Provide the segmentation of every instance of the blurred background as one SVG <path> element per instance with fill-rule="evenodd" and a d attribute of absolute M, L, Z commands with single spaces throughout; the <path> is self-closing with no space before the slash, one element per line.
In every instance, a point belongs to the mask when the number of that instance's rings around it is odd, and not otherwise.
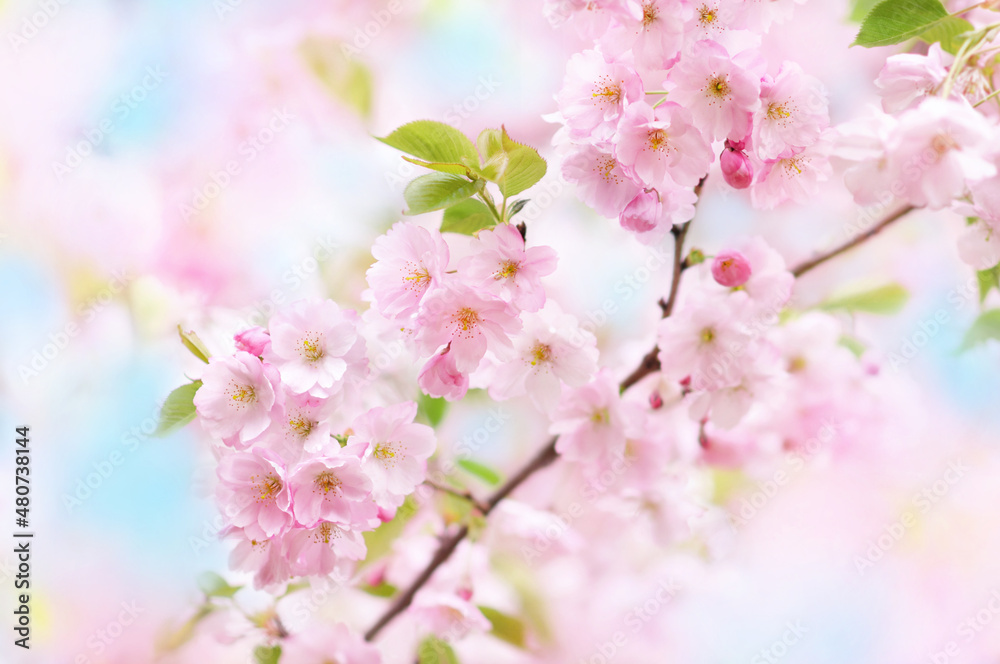
<path fill-rule="evenodd" d="M 194 365 L 177 338 L 177 324 L 197 330 L 213 350 L 225 350 L 232 330 L 263 322 L 277 306 L 318 294 L 359 308 L 371 241 L 401 217 L 403 185 L 417 172 L 374 138 L 414 118 L 445 121 L 470 135 L 503 123 L 513 137 L 552 157 L 550 114 L 568 56 L 588 46 L 571 30 L 545 19 L 542 0 L 288 0 L 7 0 L 0 3 L 0 357 L 0 504 L 6 525 L 0 527 L 0 662 L 154 662 L 154 640 L 186 617 L 200 597 L 194 578 L 206 570 L 225 572 L 227 554 L 210 497 L 213 461 L 205 440 L 192 427 L 166 438 L 152 438 L 160 403 Z M 898 432 L 881 450 L 803 472 L 742 532 L 734 554 L 691 572 L 689 587 L 655 629 L 669 637 L 654 659 L 696 662 L 754 661 L 799 620 L 806 634 L 780 656 L 790 662 L 997 661 L 1000 637 L 987 604 L 1000 583 L 996 430 L 997 347 L 955 353 L 979 306 L 974 275 L 958 261 L 954 245 L 962 220 L 945 213 L 913 215 L 865 247 L 807 276 L 797 288 L 796 303 L 805 308 L 839 291 L 899 281 L 912 296 L 896 317 L 858 315 L 843 322 L 881 358 L 916 343 L 904 362 L 884 365 L 896 384 Z M 552 166 L 525 212 L 533 242 L 554 245 L 561 257 L 550 290 L 569 311 L 596 328 L 604 363 L 623 375 L 651 345 L 659 297 L 670 287 L 668 269 L 625 289 L 620 284 L 651 251 L 582 205 Z M 817 204 L 756 214 L 742 197 L 710 181 L 691 238 L 708 253 L 747 235 L 762 235 L 793 263 L 870 225 L 834 178 Z M 847 49 L 855 30 L 846 1 L 813 0 L 773 31 L 765 52 L 772 61 L 793 58 L 828 85 L 833 122 L 846 121 L 875 102 L 873 81 L 889 50 Z M 30 654 L 12 646 L 14 428 L 32 428 L 33 632 Z M 970 468 L 872 569 L 859 573 L 854 559 L 958 458 Z M 545 439 L 544 430 L 516 423 L 480 453 L 493 464 L 509 469 Z M 246 651 L 201 645 L 199 651 L 172 653 L 163 661 L 245 661 Z M 442 440 L 457 440 L 480 419 L 456 414 L 442 430 Z M 584 661 L 606 637 L 599 629 L 575 626 L 595 642 L 564 661 Z M 978 614 L 984 621 L 967 642 L 959 624 Z M 916 336 L 943 309 L 949 319 L 931 334 Z M 617 306 L 605 324 L 600 313 L 609 298 Z"/>

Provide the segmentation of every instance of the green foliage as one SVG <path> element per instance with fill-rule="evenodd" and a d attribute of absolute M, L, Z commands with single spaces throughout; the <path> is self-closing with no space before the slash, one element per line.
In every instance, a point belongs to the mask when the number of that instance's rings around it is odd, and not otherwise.
<path fill-rule="evenodd" d="M 396 594 L 397 588 L 393 585 L 383 581 L 377 585 L 373 586 L 366 584 L 359 585 L 358 588 L 370 595 L 383 598 L 389 598 Z"/>
<path fill-rule="evenodd" d="M 872 47 L 897 44 L 912 38 L 921 36 L 929 31 L 936 30 L 942 35 L 956 34 L 960 26 L 956 21 L 965 22 L 951 16 L 940 0 L 885 0 L 873 8 L 868 14 L 864 21 L 853 45 Z"/>
<path fill-rule="evenodd" d="M 459 467 L 486 483 L 494 486 L 500 484 L 502 478 L 498 472 L 480 463 L 466 459 L 460 459 L 456 462 Z"/>
<path fill-rule="evenodd" d="M 419 177 L 409 183 L 404 191 L 404 197 L 408 205 L 407 215 L 414 215 L 445 208 L 464 200 L 481 191 L 485 183 L 481 180 L 469 180 L 457 175 L 445 173 L 430 173 Z"/>
<path fill-rule="evenodd" d="M 979 287 L 979 292 L 980 296 L 979 300 L 981 305 L 983 303 L 991 290 L 996 289 L 1000 292 L 1000 264 L 999 264 L 990 269 L 977 271 L 977 279 Z"/>
<path fill-rule="evenodd" d="M 992 309 L 982 313 L 976 320 L 967 332 L 960 348 L 960 353 L 982 344 L 991 339 L 1000 339 L 1000 309 Z"/>
<path fill-rule="evenodd" d="M 378 140 L 405 153 L 431 163 L 463 164 L 466 159 L 479 163 L 475 145 L 460 131 L 446 124 L 428 120 L 418 120 L 406 124 Z"/>
<path fill-rule="evenodd" d="M 477 200 L 467 199 L 446 209 L 440 231 L 473 235 L 480 230 L 493 228 L 497 222 L 496 218 L 485 204 Z"/>
<path fill-rule="evenodd" d="M 373 84 L 371 72 L 363 63 L 346 56 L 339 42 L 316 37 L 305 40 L 301 47 L 301 52 L 309 67 L 333 97 L 355 111 L 364 119 L 370 118 L 373 104 Z"/>
<path fill-rule="evenodd" d="M 534 148 L 514 141 L 507 134 L 505 128 L 501 128 L 501 148 L 506 157 L 506 164 L 496 181 L 504 197 L 509 197 L 517 194 L 534 185 L 545 175 L 547 167 L 545 161 Z"/>
<path fill-rule="evenodd" d="M 162 437 L 182 427 L 194 419 L 196 412 L 193 399 L 197 391 L 202 386 L 202 381 L 198 380 L 177 388 L 169 394 L 161 409 L 158 425 L 153 435 Z"/>
<path fill-rule="evenodd" d="M 884 315 L 894 314 L 903 308 L 908 298 L 908 293 L 901 285 L 893 283 L 867 291 L 829 300 L 819 306 L 823 310 L 845 310 L 853 312 L 861 312 Z"/>
<path fill-rule="evenodd" d="M 486 606 L 477 607 L 492 624 L 491 634 L 496 637 L 519 648 L 524 648 L 526 627 L 522 620 L 514 616 Z"/>
<path fill-rule="evenodd" d="M 184 331 L 182 327 L 178 324 L 178 332 L 184 346 L 193 354 L 207 364 L 209 361 L 210 353 L 195 332 L 191 331 Z"/>
<path fill-rule="evenodd" d="M 392 543 L 401 535 L 406 523 L 416 514 L 416 504 L 410 495 L 398 510 L 394 518 L 390 521 L 383 523 L 374 530 L 363 533 L 364 538 L 367 549 L 367 554 L 364 560 L 360 563 L 359 568 L 367 565 L 386 555 L 391 549 Z"/>
<path fill-rule="evenodd" d="M 255 664 L 278 664 L 283 650 L 279 644 L 274 646 L 258 646 L 253 650 Z"/>
<path fill-rule="evenodd" d="M 443 398 L 434 398 L 422 393 L 421 394 L 418 400 L 418 417 L 427 422 L 430 426 L 435 427 L 441 422 L 447 410 L 448 402 Z"/>
<path fill-rule="evenodd" d="M 418 664 L 459 664 L 457 657 L 450 645 L 445 641 L 439 638 L 431 636 L 421 642 L 418 648 Z"/>
<path fill-rule="evenodd" d="M 943 20 L 920 35 L 920 39 L 929 44 L 940 43 L 943 50 L 954 55 L 958 52 L 964 40 L 963 35 L 976 29 L 971 23 L 959 17 L 951 16 L 947 19 Z"/>
<path fill-rule="evenodd" d="M 198 584 L 200 589 L 204 592 L 207 597 L 230 598 L 243 587 L 241 586 L 232 586 L 221 576 L 212 572 L 205 572 L 198 577 Z"/>
<path fill-rule="evenodd" d="M 864 345 L 860 341 L 853 337 L 845 335 L 840 337 L 839 342 L 840 345 L 845 347 L 853 353 L 858 359 L 862 356 L 866 349 Z"/>

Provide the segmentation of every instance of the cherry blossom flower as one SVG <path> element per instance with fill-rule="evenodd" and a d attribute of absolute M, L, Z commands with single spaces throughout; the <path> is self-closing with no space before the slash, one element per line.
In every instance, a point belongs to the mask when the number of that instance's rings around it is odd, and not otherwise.
<path fill-rule="evenodd" d="M 624 453 L 629 428 L 641 421 L 641 416 L 622 403 L 617 385 L 609 370 L 599 372 L 591 382 L 581 387 L 565 392 L 554 414 L 550 432 L 559 436 L 556 446 L 557 452 L 569 460 L 584 462 L 598 462 L 621 457 Z"/>
<path fill-rule="evenodd" d="M 611 136 L 626 105 L 639 101 L 644 97 L 642 82 L 639 76 L 633 68 L 619 60 L 608 61 L 598 50 L 588 50 L 570 57 L 567 67 L 567 72 L 562 89 L 556 97 L 560 111 L 570 132 L 570 136 L 576 140 L 605 140 Z"/>
<path fill-rule="evenodd" d="M 473 253 L 458 264 L 458 269 L 466 283 L 477 286 L 483 290 L 497 294 L 503 300 L 524 311 L 537 311 L 545 303 L 545 291 L 539 279 L 552 273 L 556 269 L 557 258 L 554 250 L 546 246 L 526 248 L 524 239 L 518 229 L 512 224 L 500 224 L 495 229 L 480 231 L 474 244 Z"/>
<path fill-rule="evenodd" d="M 577 184 L 578 194 L 581 200 L 592 207 L 600 214 L 609 218 L 617 217 L 631 200 L 641 191 L 641 186 L 622 166 L 610 151 L 590 144 L 576 145 L 573 151 L 564 159 L 563 174 L 567 181 Z"/>
<path fill-rule="evenodd" d="M 415 314 L 424 295 L 431 289 L 441 284 L 449 261 L 449 251 L 442 235 L 436 231 L 431 232 L 415 224 L 400 221 L 396 223 L 386 234 L 376 239 L 371 253 L 377 261 L 367 270 L 367 277 L 376 309 L 387 317 L 405 317 Z"/>
<path fill-rule="evenodd" d="M 280 458 L 268 450 L 257 447 L 250 450 L 225 453 L 220 459 L 217 471 L 220 482 L 217 489 L 217 498 L 225 513 L 230 514 L 230 523 L 261 540 L 283 533 L 292 523 L 291 496 L 285 477 L 285 468 Z"/>
<path fill-rule="evenodd" d="M 349 526 L 366 527 L 375 516 L 378 508 L 371 501 L 372 481 L 362 470 L 360 460 L 344 449 L 335 455 L 310 459 L 302 462 L 289 472 L 288 482 L 292 492 L 294 516 L 299 523 L 307 527 L 313 527 L 320 521 L 331 521 Z"/>
<path fill-rule="evenodd" d="M 752 53 L 744 52 L 732 58 L 723 46 L 709 40 L 703 40 L 695 44 L 690 55 L 683 58 L 670 72 L 670 81 L 677 86 L 671 93 L 672 99 L 691 112 L 696 126 L 701 128 L 712 141 L 727 138 L 740 140 L 750 132 L 752 115 L 760 108 L 760 76 L 749 68 L 757 68 Z"/>
<path fill-rule="evenodd" d="M 806 0 L 731 0 L 730 4 L 736 8 L 738 17 L 736 21 L 737 24 L 755 32 L 767 32 L 774 23 L 782 23 L 788 20 L 793 13 L 795 4 L 804 4 Z"/>
<path fill-rule="evenodd" d="M 284 539 L 280 536 L 265 539 L 252 536 L 238 528 L 229 528 L 223 533 L 226 538 L 234 539 L 238 542 L 229 556 L 229 566 L 235 570 L 254 573 L 254 587 L 258 589 L 271 589 L 287 581 L 291 575 L 290 567 L 284 551 Z"/>
<path fill-rule="evenodd" d="M 301 394 L 287 393 L 285 397 L 285 407 L 281 417 L 273 418 L 270 426 L 261 438 L 273 449 L 278 452 L 287 463 L 296 463 L 304 453 L 316 454 L 330 450 L 332 445 L 330 419 L 335 404 L 333 400 L 314 397 L 307 393 Z"/>
<path fill-rule="evenodd" d="M 681 224 L 693 218 L 698 197 L 691 189 L 673 185 L 659 190 L 642 191 L 629 203 L 619 216 L 619 223 L 623 228 L 635 232 L 638 240 L 645 244 L 657 244 L 674 225 Z"/>
<path fill-rule="evenodd" d="M 723 151 L 720 156 L 720 166 L 726 183 L 736 189 L 747 189 L 753 181 L 754 169 L 751 161 L 745 151 L 745 144 L 743 140 L 735 142 L 727 139 Z"/>
<path fill-rule="evenodd" d="M 311 528 L 299 528 L 292 531 L 285 537 L 287 555 L 292 573 L 298 576 L 326 576 L 337 570 L 346 572 L 344 561 L 355 561 L 364 559 L 367 552 L 364 540 L 360 532 L 331 521 L 321 521 Z"/>
<path fill-rule="evenodd" d="M 683 44 L 685 23 L 691 15 L 691 9 L 687 1 L 669 0 L 626 0 L 627 15 L 620 20 L 620 24 L 611 28 L 600 42 L 610 53 L 617 56 L 631 49 L 637 67 L 652 69 L 665 69 L 680 51 Z"/>
<path fill-rule="evenodd" d="M 627 15 L 625 8 L 622 0 L 545 0 L 543 12 L 547 21 L 554 27 L 558 27 L 567 22 L 572 23 L 580 35 L 588 39 L 594 39 L 604 34 L 608 29 L 613 21 L 619 20 Z"/>
<path fill-rule="evenodd" d="M 418 377 L 418 386 L 429 396 L 437 398 L 444 398 L 449 401 L 456 401 L 462 399 L 469 389 L 469 379 L 468 375 L 459 371 L 455 363 L 455 356 L 446 350 L 431 357 L 425 364 Z"/>
<path fill-rule="evenodd" d="M 257 356 L 263 356 L 270 344 L 270 337 L 268 331 L 264 328 L 258 326 L 250 328 L 239 333 L 234 336 L 237 349 L 248 352 L 252 355 Z"/>
<path fill-rule="evenodd" d="M 829 126 L 826 93 L 818 79 L 805 74 L 797 63 L 785 61 L 774 80 L 766 79 L 761 83 L 761 106 L 754 115 L 753 134 L 753 145 L 758 156 L 763 160 L 774 159 L 788 150 L 808 147 L 817 141 L 823 131 Z"/>
<path fill-rule="evenodd" d="M 956 212 L 967 218 L 976 218 L 977 221 L 968 226 L 958 242 L 958 252 L 963 261 L 979 270 L 989 269 L 1000 263 L 1000 178 L 994 177 L 971 186 L 969 191 L 972 203 L 961 203 L 954 206 Z"/>
<path fill-rule="evenodd" d="M 672 182 L 691 188 L 706 174 L 713 159 L 711 147 L 702 134 L 692 123 L 691 113 L 677 104 L 665 103 L 655 109 L 643 101 L 627 107 L 620 123 L 615 141 L 617 159 L 648 187 L 665 188 Z"/>
<path fill-rule="evenodd" d="M 468 598 L 464 598 L 453 592 L 442 591 L 434 588 L 425 588 L 415 596 L 409 612 L 416 620 L 432 633 L 438 635 L 453 635 L 464 636 L 473 631 L 482 632 L 490 631 L 492 624 Z"/>
<path fill-rule="evenodd" d="M 696 390 L 717 389 L 737 382 L 741 371 L 741 360 L 748 355 L 747 348 L 753 340 L 741 324 L 745 314 L 746 303 L 737 298 L 723 297 L 705 297 L 660 322 L 658 334 L 659 357 L 664 375 L 673 380 L 690 379 L 690 386 Z"/>
<path fill-rule="evenodd" d="M 429 295 L 418 317 L 420 342 L 425 352 L 436 352 L 441 346 L 448 345 L 458 371 L 467 372 L 474 371 L 488 350 L 500 357 L 508 357 L 513 348 L 509 337 L 520 329 L 520 322 L 507 304 L 502 301 L 490 298 L 487 294 L 457 282 L 437 290 Z"/>
<path fill-rule="evenodd" d="M 721 285 L 732 288 L 741 286 L 746 283 L 752 273 L 752 269 L 748 260 L 739 251 L 725 251 L 717 254 L 711 265 L 711 271 L 714 279 Z"/>
<path fill-rule="evenodd" d="M 273 366 L 262 363 L 260 359 L 244 351 L 237 351 L 233 356 L 212 357 L 201 378 L 203 383 L 194 396 L 194 404 L 201 423 L 209 433 L 223 439 L 237 447 L 245 447 L 268 427 L 273 416 L 281 410 L 279 374 Z"/>
<path fill-rule="evenodd" d="M 755 182 L 750 189 L 752 204 L 759 209 L 768 210 L 788 201 L 799 203 L 806 203 L 816 194 L 820 183 L 829 179 L 831 168 L 827 154 L 827 146 L 818 143 L 802 150 L 788 150 L 775 159 L 764 163 Z"/>
<path fill-rule="evenodd" d="M 926 55 L 908 53 L 892 55 L 886 61 L 875 83 L 882 98 L 882 106 L 886 113 L 897 113 L 912 106 L 933 93 L 946 77 L 947 70 L 943 62 L 943 53 L 939 43 L 935 43 L 930 46 Z"/>
<path fill-rule="evenodd" d="M 296 393 L 307 393 L 317 397 L 326 397 L 337 393 L 341 387 L 338 383 L 350 369 L 353 374 L 362 373 L 366 370 L 367 360 L 364 356 L 364 342 L 357 332 L 358 315 L 352 310 L 342 310 L 333 300 L 303 300 L 276 314 L 270 322 L 271 346 L 267 359 L 278 367 L 283 383 Z"/>
<path fill-rule="evenodd" d="M 362 468 L 372 481 L 374 499 L 380 505 L 384 504 L 394 507 L 402 504 L 403 498 L 425 479 L 426 461 L 436 450 L 436 442 L 433 429 L 425 425 L 414 423 L 418 405 L 410 400 L 384 408 L 377 406 L 355 419 L 352 424 L 353 433 L 348 444 L 360 443 L 366 446 L 362 461 Z"/>
<path fill-rule="evenodd" d="M 562 386 L 579 387 L 588 382 L 597 370 L 597 357 L 596 340 L 593 335 L 581 328 L 574 317 L 564 313 L 555 302 L 550 302 L 538 313 L 523 315 L 524 329 L 514 340 L 515 355 L 513 359 L 498 366 L 489 385 L 489 393 L 494 399 L 501 400 L 525 394 L 545 412 L 551 411 L 558 402 Z"/>
<path fill-rule="evenodd" d="M 353 632 L 345 624 L 337 624 L 333 626 L 323 623 L 303 632 L 292 635 L 282 641 L 282 659 L 299 664 L 380 664 L 382 660 L 378 649 Z"/>

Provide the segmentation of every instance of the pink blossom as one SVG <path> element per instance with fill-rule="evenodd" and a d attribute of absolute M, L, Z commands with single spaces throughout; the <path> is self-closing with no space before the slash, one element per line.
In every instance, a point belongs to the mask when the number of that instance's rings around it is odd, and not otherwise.
<path fill-rule="evenodd" d="M 331 449 L 331 429 L 329 420 L 335 404 L 332 400 L 315 397 L 305 394 L 287 393 L 285 397 L 285 407 L 281 417 L 274 417 L 267 431 L 263 434 L 262 439 L 289 463 L 296 463 L 304 453 L 320 453 Z"/>
<path fill-rule="evenodd" d="M 442 235 L 436 231 L 431 232 L 415 224 L 400 221 L 396 223 L 386 234 L 376 239 L 371 253 L 377 261 L 367 270 L 367 278 L 377 311 L 388 317 L 405 317 L 415 314 L 424 295 L 432 288 L 441 284 L 449 261 L 449 251 Z"/>
<path fill-rule="evenodd" d="M 230 515 L 231 524 L 244 530 L 259 539 L 265 539 L 282 533 L 292 524 L 291 495 L 285 477 L 285 469 L 281 459 L 268 450 L 258 447 L 248 451 L 224 453 L 216 470 L 220 481 L 217 490 L 218 501 L 224 512 Z"/>
<path fill-rule="evenodd" d="M 543 11 L 546 19 L 551 26 L 558 27 L 567 22 L 572 23 L 580 35 L 588 39 L 595 39 L 601 36 L 606 32 L 613 21 L 618 20 L 627 15 L 622 0 L 545 0 Z"/>
<path fill-rule="evenodd" d="M 341 450 L 335 455 L 310 459 L 299 464 L 290 472 L 288 480 L 292 492 L 294 516 L 299 523 L 311 528 L 320 521 L 331 521 L 350 526 L 365 527 L 376 516 L 377 508 L 371 500 L 372 482 L 362 470 L 360 460 L 345 450 Z"/>
<path fill-rule="evenodd" d="M 567 181 L 577 184 L 578 194 L 581 200 L 602 215 L 609 218 L 617 217 L 631 200 L 641 191 L 641 186 L 623 167 L 609 151 L 590 144 L 574 145 L 574 151 L 567 156 L 563 165 L 563 174 Z"/>
<path fill-rule="evenodd" d="M 725 181 L 735 189 L 747 189 L 753 181 L 754 169 L 750 160 L 744 149 L 744 141 L 734 142 L 727 139 L 723 151 L 720 156 L 720 165 Z"/>
<path fill-rule="evenodd" d="M 767 401 L 762 395 L 770 387 L 778 374 L 777 353 L 771 345 L 757 345 L 752 350 L 746 349 L 743 353 L 733 352 L 734 359 L 741 365 L 734 382 L 727 384 L 713 383 L 709 390 L 693 397 L 688 412 L 693 420 L 701 420 L 707 417 L 713 424 L 723 429 L 731 429 L 740 422 L 755 402 Z"/>
<path fill-rule="evenodd" d="M 960 258 L 966 263 L 977 270 L 987 270 L 1000 263 L 1000 223 L 983 219 L 979 219 L 969 226 L 958 239 L 957 247 Z"/>
<path fill-rule="evenodd" d="M 237 349 L 248 352 L 253 355 L 258 356 L 263 356 L 270 343 L 270 337 L 268 331 L 264 328 L 258 326 L 250 328 L 239 333 L 234 336 Z"/>
<path fill-rule="evenodd" d="M 804 73 L 798 64 L 786 60 L 782 65 L 775 79 L 765 79 L 761 86 L 761 106 L 754 115 L 753 134 L 754 149 L 762 160 L 774 159 L 788 150 L 808 147 L 817 141 L 823 131 L 829 126 L 826 93 L 819 80 Z"/>
<path fill-rule="evenodd" d="M 620 20 L 620 24 L 610 29 L 600 43 L 612 54 L 617 56 L 631 49 L 637 67 L 651 69 L 665 69 L 681 50 L 686 22 L 691 15 L 691 9 L 686 0 L 624 0 L 628 14 Z"/>
<path fill-rule="evenodd" d="M 354 311 L 341 309 L 331 300 L 302 300 L 277 314 L 270 320 L 271 348 L 267 358 L 280 369 L 282 381 L 295 393 L 307 393 L 319 397 L 329 397 L 341 389 L 339 382 L 347 373 L 362 374 L 366 371 L 367 360 L 364 356 L 364 342 L 357 332 L 358 317 Z"/>
<path fill-rule="evenodd" d="M 717 389 L 738 382 L 741 369 L 741 358 L 747 359 L 747 348 L 753 339 L 741 326 L 747 304 L 737 298 L 723 296 L 714 298 L 705 297 L 689 307 L 684 307 L 675 315 L 662 320 L 659 325 L 658 336 L 659 356 L 664 376 L 673 380 L 689 379 L 693 390 Z"/>
<path fill-rule="evenodd" d="M 456 593 L 438 590 L 434 588 L 425 588 L 416 595 L 408 612 L 428 630 L 435 635 L 465 635 L 472 631 L 484 632 L 491 630 L 491 624 L 477 607 L 466 598 L 461 597 Z"/>
<path fill-rule="evenodd" d="M 352 424 L 353 434 L 349 440 L 350 444 L 360 443 L 366 445 L 361 467 L 372 481 L 375 503 L 396 506 L 423 481 L 426 471 L 426 460 L 434 453 L 436 446 L 434 431 L 426 425 L 414 423 L 418 405 L 410 400 L 390 406 L 373 408 L 355 419 Z"/>
<path fill-rule="evenodd" d="M 819 143 L 803 150 L 789 150 L 773 160 L 765 162 L 750 190 L 752 203 L 756 208 L 766 210 L 771 209 L 790 200 L 801 204 L 810 201 L 819 189 L 819 183 L 828 179 L 832 170 L 826 152 L 826 147 Z"/>
<path fill-rule="evenodd" d="M 260 359 L 244 351 L 237 351 L 233 356 L 213 357 L 202 375 L 203 383 L 194 396 L 194 403 L 201 423 L 211 435 L 225 439 L 237 447 L 244 447 L 267 428 L 272 418 L 281 412 L 279 374 L 273 366 L 262 363 Z"/>
<path fill-rule="evenodd" d="M 311 528 L 298 528 L 288 533 L 285 538 L 288 559 L 292 573 L 298 576 L 326 576 L 335 571 L 347 572 L 345 561 L 363 560 L 367 553 L 365 542 L 360 532 L 330 521 L 321 521 Z"/>
<path fill-rule="evenodd" d="M 726 251 L 717 254 L 711 266 L 711 272 L 716 282 L 725 287 L 739 287 L 746 283 L 752 272 L 751 264 L 739 251 Z"/>
<path fill-rule="evenodd" d="M 695 213 L 694 204 L 699 200 L 693 190 L 672 185 L 661 189 L 640 192 L 625 208 L 618 219 L 622 227 L 636 233 L 639 241 L 645 244 L 657 244 L 674 225 L 683 223 L 693 218 Z"/>
<path fill-rule="evenodd" d="M 537 311 L 545 303 L 545 291 L 540 278 L 551 274 L 556 269 L 557 257 L 553 248 L 545 246 L 526 248 L 524 239 L 518 229 L 512 224 L 500 224 L 492 230 L 481 231 L 474 243 L 473 253 L 458 264 L 458 269 L 466 283 L 477 286 L 483 290 L 497 294 L 503 300 L 524 311 Z"/>
<path fill-rule="evenodd" d="M 737 244 L 735 248 L 747 261 L 750 267 L 750 273 L 742 288 L 742 292 L 749 297 L 752 309 L 757 312 L 763 312 L 775 317 L 784 307 L 790 298 L 794 282 L 794 276 L 788 271 L 784 257 L 759 237 L 753 237 Z"/>
<path fill-rule="evenodd" d="M 731 0 L 730 4 L 734 6 L 737 12 L 736 24 L 752 31 L 766 33 L 774 23 L 782 23 L 788 20 L 793 13 L 795 4 L 804 4 L 806 0 Z"/>
<path fill-rule="evenodd" d="M 642 81 L 633 68 L 620 61 L 609 61 L 597 50 L 588 50 L 570 57 L 563 86 L 556 98 L 561 113 L 572 138 L 605 140 L 611 136 L 626 105 L 640 101 L 643 97 Z"/>
<path fill-rule="evenodd" d="M 294 664 L 380 664 L 382 660 L 378 648 L 364 641 L 360 634 L 354 633 L 343 624 L 329 625 L 324 623 L 302 633 L 294 634 L 282 641 L 282 660 Z"/>
<path fill-rule="evenodd" d="M 896 113 L 910 107 L 935 91 L 947 76 L 947 70 L 943 63 L 943 53 L 939 43 L 935 43 L 930 46 L 926 55 L 908 53 L 892 55 L 887 60 L 875 82 L 882 100 L 882 106 L 886 113 Z"/>
<path fill-rule="evenodd" d="M 284 551 L 284 540 L 280 535 L 267 539 L 251 536 L 241 529 L 231 528 L 224 533 L 226 537 L 238 541 L 229 558 L 229 566 L 235 570 L 250 572 L 254 574 L 254 587 L 258 589 L 272 589 L 287 581 L 291 575 L 290 567 Z"/>
<path fill-rule="evenodd" d="M 581 328 L 574 317 L 564 313 L 555 302 L 550 302 L 539 313 L 524 315 L 524 329 L 514 340 L 515 358 L 498 366 L 489 385 L 489 393 L 494 399 L 501 400 L 525 394 L 544 411 L 551 411 L 558 402 L 562 386 L 579 387 L 590 381 L 597 369 L 597 350 L 594 336 Z"/>
<path fill-rule="evenodd" d="M 710 40 L 703 40 L 695 44 L 690 55 L 683 58 L 670 72 L 670 81 L 677 86 L 670 95 L 672 99 L 691 111 L 696 126 L 701 128 L 711 140 L 720 140 L 724 138 L 741 139 L 750 132 L 752 115 L 760 108 L 760 76 L 747 69 L 754 64 L 751 53 L 744 52 L 736 57 L 731 57 L 724 47 Z"/>
<path fill-rule="evenodd" d="M 939 209 L 947 206 L 965 191 L 968 185 L 994 176 L 997 172 L 993 159 L 998 152 L 997 131 L 984 117 L 965 102 L 932 97 L 925 100 L 917 107 L 903 113 L 899 119 L 899 125 L 889 138 L 887 147 L 893 191 L 913 205 Z"/>
<path fill-rule="evenodd" d="M 647 186 L 664 189 L 671 182 L 690 187 L 695 185 L 707 172 L 713 158 L 711 147 L 702 134 L 692 123 L 691 113 L 675 103 L 665 103 L 654 109 L 643 101 L 627 107 L 620 123 L 615 141 L 617 159 Z"/>
<path fill-rule="evenodd" d="M 419 340 L 425 352 L 437 352 L 441 346 L 448 345 L 458 371 L 467 372 L 475 370 L 488 349 L 500 358 L 508 357 L 513 348 L 509 337 L 520 329 L 520 322 L 507 304 L 502 301 L 490 298 L 487 294 L 457 282 L 436 290 L 428 296 L 418 317 L 419 331 Z"/>
<path fill-rule="evenodd" d="M 565 392 L 554 414 L 550 432 L 559 436 L 556 446 L 557 452 L 572 461 L 597 462 L 620 457 L 624 454 L 628 428 L 635 425 L 633 414 L 622 403 L 617 385 L 610 371 L 605 369 L 599 372 L 591 382 L 581 387 Z"/>
<path fill-rule="evenodd" d="M 468 375 L 459 371 L 455 363 L 455 356 L 446 350 L 431 357 L 425 364 L 418 377 L 418 385 L 424 393 L 436 398 L 444 398 L 449 401 L 456 401 L 462 399 L 468 391 L 469 385 Z"/>

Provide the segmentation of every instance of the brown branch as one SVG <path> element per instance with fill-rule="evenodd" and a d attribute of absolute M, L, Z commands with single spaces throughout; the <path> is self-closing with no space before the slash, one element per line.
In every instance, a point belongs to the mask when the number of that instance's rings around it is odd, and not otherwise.
<path fill-rule="evenodd" d="M 792 273 L 795 277 L 799 277 L 831 259 L 863 243 L 879 233 L 885 228 L 915 209 L 913 205 L 907 205 L 889 215 L 864 232 L 832 250 L 819 255 L 793 268 Z"/>

